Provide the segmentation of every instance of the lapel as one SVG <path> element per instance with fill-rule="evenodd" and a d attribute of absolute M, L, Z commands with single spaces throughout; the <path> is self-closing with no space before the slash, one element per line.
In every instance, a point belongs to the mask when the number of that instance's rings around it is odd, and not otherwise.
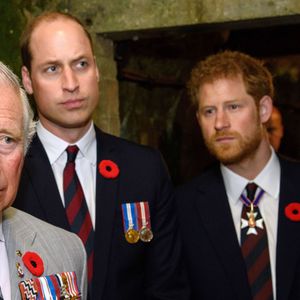
<path fill-rule="evenodd" d="M 3 231 L 5 239 L 9 265 L 10 274 L 11 294 L 11 299 L 14 300 L 21 299 L 20 293 L 18 285 L 22 280 L 34 277 L 27 269 L 24 265 L 21 258 L 16 253 L 17 250 L 20 250 L 22 254 L 23 254 L 30 250 L 35 244 L 38 238 L 37 233 L 34 231 L 29 230 L 27 226 L 19 220 L 19 216 L 17 214 L 17 210 L 13 208 L 7 208 L 3 213 Z M 22 269 L 24 273 L 24 277 L 20 278 L 18 275 L 16 265 L 17 262 L 20 263 Z M 45 268 L 45 273 L 47 273 L 47 266 L 49 265 L 47 261 L 47 257 L 43 257 L 44 264 Z"/>
<path fill-rule="evenodd" d="M 30 181 L 35 192 L 41 208 L 45 216 L 45 220 L 55 225 L 65 229 L 70 230 L 63 205 L 60 196 L 54 176 L 51 166 L 44 148 L 37 135 L 35 135 L 26 158 L 24 167 L 30 179 Z M 41 176 L 36 176 L 36 174 L 44 174 Z"/>
<path fill-rule="evenodd" d="M 120 156 L 116 147 L 115 143 L 109 135 L 102 132 L 96 127 L 97 151 L 97 160 L 96 191 L 96 223 L 95 246 L 95 250 L 94 273 L 93 291 L 97 294 L 97 299 L 102 299 L 103 290 L 106 282 L 106 278 L 109 261 L 109 257 L 111 244 L 111 240 L 113 235 L 113 227 L 116 203 L 118 203 L 117 198 L 119 180 L 122 172 Z M 102 159 L 111 160 L 119 166 L 120 170 L 120 175 L 115 179 L 107 179 L 101 176 L 98 170 L 98 165 Z"/>
<path fill-rule="evenodd" d="M 299 261 L 300 251 L 300 222 L 290 221 L 285 215 L 284 209 L 289 203 L 294 202 L 300 203 L 299 182 L 299 169 L 298 165 L 294 166 L 285 160 L 280 159 L 281 169 L 281 177 L 279 202 L 278 223 L 277 243 L 276 260 L 276 276 L 277 296 L 277 300 L 284 300 L 289 299 L 289 295 L 291 291 L 293 281 L 295 276 L 297 263 Z"/>
<path fill-rule="evenodd" d="M 237 298 L 243 300 L 250 299 L 250 289 L 248 283 L 246 269 L 236 234 L 229 204 L 219 165 L 209 171 L 206 176 L 201 178 L 201 185 L 198 186 L 198 198 L 195 200 L 197 209 L 201 220 L 208 233 L 210 240 L 214 247 L 218 258 L 231 283 L 232 289 L 236 292 Z"/>

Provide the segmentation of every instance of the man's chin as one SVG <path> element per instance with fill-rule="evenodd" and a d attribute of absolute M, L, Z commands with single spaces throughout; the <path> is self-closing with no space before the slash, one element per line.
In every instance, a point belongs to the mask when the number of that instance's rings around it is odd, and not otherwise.
<path fill-rule="evenodd" d="M 212 149 L 211 153 L 223 164 L 226 165 L 237 163 L 241 160 L 241 155 L 242 157 L 240 150 L 234 149 Z"/>
<path fill-rule="evenodd" d="M 240 161 L 236 156 L 218 156 L 217 158 L 221 163 L 225 165 L 229 165 L 237 163 Z"/>

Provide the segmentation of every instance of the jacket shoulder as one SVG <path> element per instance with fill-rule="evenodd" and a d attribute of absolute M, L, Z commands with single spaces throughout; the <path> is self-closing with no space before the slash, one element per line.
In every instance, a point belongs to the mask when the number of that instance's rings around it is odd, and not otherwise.
<path fill-rule="evenodd" d="M 217 180 L 218 182 L 223 179 L 222 178 L 220 170 L 219 164 L 216 163 L 206 169 L 200 174 L 198 176 L 183 184 L 178 186 L 176 189 L 176 194 L 179 194 L 177 195 L 188 193 L 194 191 L 198 189 L 205 188 L 205 187 L 215 183 Z"/>
<path fill-rule="evenodd" d="M 141 161 L 144 163 L 151 162 L 154 160 L 161 160 L 162 158 L 160 152 L 152 147 L 143 145 L 127 140 L 126 139 L 109 134 L 102 131 L 96 127 L 97 142 L 99 142 L 99 147 L 101 147 L 102 142 L 106 146 L 112 147 L 116 149 L 119 154 L 125 158 L 130 160 Z"/>
<path fill-rule="evenodd" d="M 81 248 L 82 243 L 79 237 L 75 234 L 50 224 L 31 215 L 27 213 L 13 207 L 8 207 L 10 208 L 5 209 L 3 215 L 3 222 L 4 226 L 8 226 L 10 229 L 10 231 L 17 232 L 22 236 L 26 236 L 30 232 L 34 232 L 43 238 L 47 237 L 47 240 L 53 242 L 58 241 L 62 241 L 70 243 L 74 246 Z"/>

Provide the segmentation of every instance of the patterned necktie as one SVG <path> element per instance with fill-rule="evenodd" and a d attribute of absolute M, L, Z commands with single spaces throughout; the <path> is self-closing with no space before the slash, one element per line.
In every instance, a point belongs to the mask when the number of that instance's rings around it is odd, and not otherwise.
<path fill-rule="evenodd" d="M 272 300 L 273 298 L 272 281 L 268 245 L 267 232 L 261 215 L 257 205 L 264 192 L 262 189 L 254 199 L 257 187 L 255 183 L 250 183 L 246 186 L 247 198 L 243 194 L 241 198 L 244 204 L 242 212 L 241 233 L 241 249 L 246 264 L 248 279 L 252 294 L 252 300 Z"/>
<path fill-rule="evenodd" d="M 75 161 L 79 148 L 75 145 L 73 146 L 68 146 L 66 150 L 67 152 L 67 162 L 63 174 L 63 183 L 64 193 L 65 207 L 67 216 L 72 232 L 76 233 L 81 239 L 85 247 L 87 253 L 88 263 L 87 261 L 88 273 L 88 280 L 89 284 L 91 283 L 93 274 L 93 261 L 94 251 L 93 247 L 94 239 L 94 232 L 91 220 L 86 201 L 84 195 L 82 187 L 75 170 Z"/>

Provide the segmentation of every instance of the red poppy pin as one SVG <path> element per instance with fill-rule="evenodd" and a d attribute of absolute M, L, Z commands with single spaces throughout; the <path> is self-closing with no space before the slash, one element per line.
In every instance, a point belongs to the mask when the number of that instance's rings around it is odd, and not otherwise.
<path fill-rule="evenodd" d="M 40 277 L 44 272 L 44 264 L 42 259 L 37 253 L 33 252 L 27 252 L 22 256 L 22 260 L 27 269 L 35 276 Z"/>
<path fill-rule="evenodd" d="M 285 207 L 285 213 L 286 217 L 292 221 L 300 222 L 300 203 L 294 202 L 289 204 Z"/>
<path fill-rule="evenodd" d="M 108 179 L 113 179 L 117 177 L 118 177 L 120 171 L 118 165 L 112 161 L 110 160 L 102 160 L 99 164 L 98 166 L 100 174 L 104 177 Z"/>

